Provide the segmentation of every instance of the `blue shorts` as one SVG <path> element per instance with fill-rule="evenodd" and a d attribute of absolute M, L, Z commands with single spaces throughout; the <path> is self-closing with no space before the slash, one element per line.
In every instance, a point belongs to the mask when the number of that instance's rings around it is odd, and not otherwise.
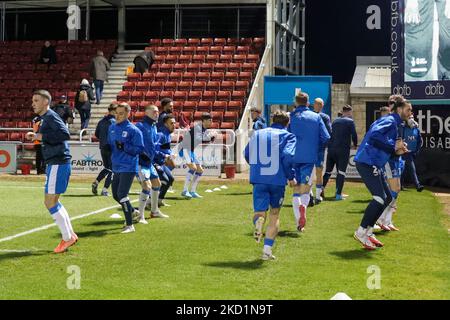
<path fill-rule="evenodd" d="M 51 165 L 47 165 L 46 172 L 45 194 L 62 194 L 66 192 L 68 185 L 71 173 L 71 167 L 70 162 L 69 164 Z"/>
<path fill-rule="evenodd" d="M 137 176 L 139 181 L 141 182 L 155 179 L 159 178 L 159 176 L 154 166 L 153 165 L 149 167 L 138 166 L 138 172 Z"/>
<path fill-rule="evenodd" d="M 312 174 L 314 166 L 314 164 L 295 164 L 294 167 L 295 174 L 295 178 L 297 182 L 297 184 L 308 184 Z"/>
<path fill-rule="evenodd" d="M 269 204 L 271 208 L 281 208 L 284 198 L 285 186 L 281 186 L 264 184 L 253 184 L 253 202 L 254 212 L 263 212 L 269 210 Z"/>
<path fill-rule="evenodd" d="M 184 158 L 186 162 L 186 163 L 201 164 L 199 160 L 197 158 L 194 152 L 186 149 L 181 149 L 179 153 L 180 157 Z"/>
<path fill-rule="evenodd" d="M 382 171 L 383 171 L 387 179 L 399 178 L 401 177 L 404 167 L 404 161 L 402 160 L 389 160 L 386 164 Z"/>
<path fill-rule="evenodd" d="M 316 160 L 315 167 L 319 168 L 323 168 L 324 164 L 325 156 L 325 150 L 319 150 L 318 153 L 317 162 Z"/>

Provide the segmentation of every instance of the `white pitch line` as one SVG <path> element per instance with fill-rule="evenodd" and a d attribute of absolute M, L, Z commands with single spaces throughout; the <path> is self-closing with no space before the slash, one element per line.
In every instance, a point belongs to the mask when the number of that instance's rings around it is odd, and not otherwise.
<path fill-rule="evenodd" d="M 39 250 L 31 249 L 20 250 L 12 249 L 0 249 L 0 252 L 9 253 L 25 253 L 30 252 L 37 251 Z"/>
<path fill-rule="evenodd" d="M 51 224 L 45 225 L 40 227 L 29 230 L 18 234 L 7 237 L 0 239 L 0 243 L 8 241 L 30 234 L 40 231 L 48 229 L 57 225 L 53 223 Z M 122 206 L 120 205 L 116 205 L 114 206 L 108 207 L 84 214 L 76 216 L 71 218 L 71 221 L 77 220 L 83 218 L 110 210 L 115 208 L 119 208 Z M 138 201 L 138 199 L 130 201 L 132 203 Z"/>

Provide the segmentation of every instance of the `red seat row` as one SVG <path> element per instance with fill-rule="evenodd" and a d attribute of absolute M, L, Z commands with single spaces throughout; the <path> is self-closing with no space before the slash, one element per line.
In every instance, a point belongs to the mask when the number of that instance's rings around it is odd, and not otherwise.
<path fill-rule="evenodd" d="M 239 45 L 264 44 L 265 40 L 264 38 L 243 38 L 239 39 L 235 38 L 200 38 L 178 39 L 149 39 L 149 46 L 194 46 L 205 45 L 209 46 L 216 45 L 223 45 L 221 46 L 230 45 Z"/>
<path fill-rule="evenodd" d="M 127 91 L 120 91 L 117 96 L 117 101 L 129 101 L 127 100 L 136 101 L 153 101 L 160 100 L 164 98 L 170 98 L 176 101 L 198 101 L 202 100 L 207 101 L 244 101 L 246 98 L 246 91 L 191 91 L 187 92 L 177 91 L 179 94 L 175 97 L 175 92 L 171 91 L 146 91 L 148 92 L 140 91 L 135 91 L 131 93 Z"/>
<path fill-rule="evenodd" d="M 175 91 L 175 96 L 177 91 L 182 91 L 188 93 L 187 91 L 202 91 L 206 90 L 211 91 L 231 91 L 235 90 L 242 91 L 249 91 L 249 81 L 226 81 L 179 81 L 181 82 L 173 81 L 168 81 L 164 82 L 160 81 L 153 81 L 125 82 L 122 87 L 123 91 Z M 197 79 L 203 79 L 198 74 Z"/>
<path fill-rule="evenodd" d="M 206 72 L 173 72 L 169 73 L 165 72 L 147 73 L 142 76 L 138 73 L 132 73 L 127 76 L 127 82 L 152 81 L 166 82 L 167 81 L 235 81 L 247 81 L 251 83 L 253 79 L 253 72 L 244 71 L 238 72 Z"/>

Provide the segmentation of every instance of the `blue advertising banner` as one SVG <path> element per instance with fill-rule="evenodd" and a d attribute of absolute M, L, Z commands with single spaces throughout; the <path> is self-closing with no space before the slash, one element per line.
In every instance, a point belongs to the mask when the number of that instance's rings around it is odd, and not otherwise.
<path fill-rule="evenodd" d="M 391 0 L 391 42 L 392 94 L 400 94 L 411 100 L 423 100 L 434 99 L 445 100 L 450 99 L 450 1 L 442 0 Z"/>

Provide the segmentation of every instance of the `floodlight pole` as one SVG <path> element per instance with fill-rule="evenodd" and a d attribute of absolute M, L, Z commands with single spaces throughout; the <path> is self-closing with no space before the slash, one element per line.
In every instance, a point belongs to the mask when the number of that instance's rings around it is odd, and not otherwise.
<path fill-rule="evenodd" d="M 90 0 L 86 0 L 86 25 L 85 36 L 85 40 L 90 40 L 90 6 Z"/>
<path fill-rule="evenodd" d="M 124 50 L 125 48 L 125 43 L 126 23 L 126 13 L 125 2 L 126 1 L 122 0 L 120 1 L 120 5 L 118 7 L 118 49 L 120 50 Z"/>
<path fill-rule="evenodd" d="M 0 13 L 1 21 L 1 25 L 0 23 L 1 30 L 0 39 L 2 42 L 5 41 L 5 25 L 6 7 L 6 2 L 4 1 L 2 2 L 1 3 L 1 15 Z"/>

